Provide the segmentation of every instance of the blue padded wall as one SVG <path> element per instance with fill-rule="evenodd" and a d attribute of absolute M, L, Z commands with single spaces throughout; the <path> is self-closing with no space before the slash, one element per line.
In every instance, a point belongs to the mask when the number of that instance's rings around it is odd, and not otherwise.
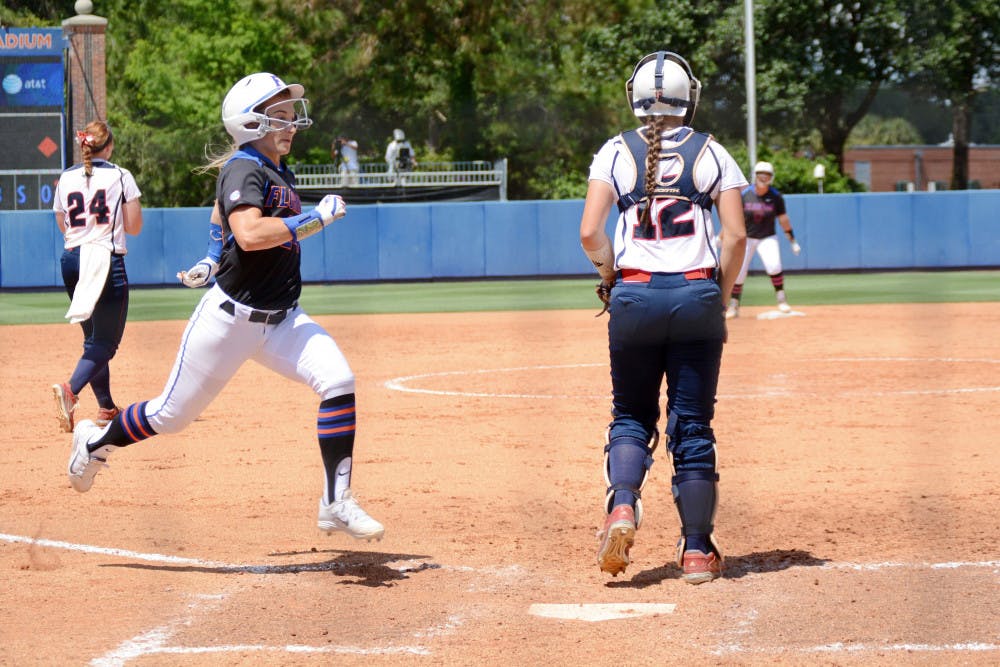
<path fill-rule="evenodd" d="M 594 275 L 593 269 L 579 246 L 578 232 L 583 200 L 388 204 L 351 206 L 345 219 L 301 243 L 303 279 L 308 282 L 442 279 L 490 277 Z M 950 267 L 1000 267 L 1000 190 L 976 190 L 956 192 L 787 195 L 787 210 L 803 253 L 793 256 L 783 235 L 779 234 L 784 270 L 932 269 Z M 171 209 L 144 209 L 144 229 L 138 237 L 128 237 L 129 252 L 126 263 L 132 285 L 177 285 L 175 274 L 205 256 L 209 208 Z M 0 211 L 0 288 L 60 287 L 61 238 L 50 211 Z M 613 209 L 606 224 L 612 234 L 617 211 Z M 761 270 L 760 260 L 755 256 L 750 269 Z"/>

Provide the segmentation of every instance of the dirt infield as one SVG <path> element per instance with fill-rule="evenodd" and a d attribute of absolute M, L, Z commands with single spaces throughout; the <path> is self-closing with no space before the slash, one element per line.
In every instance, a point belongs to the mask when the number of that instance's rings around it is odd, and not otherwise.
<path fill-rule="evenodd" d="M 68 325 L 0 327 L 0 412 L 6 437 L 0 472 L 0 664 L 191 665 L 450 664 L 663 665 L 698 659 L 702 664 L 995 664 L 1000 661 L 1000 342 L 1000 303 L 913 306 L 808 307 L 805 316 L 758 321 L 754 307 L 730 323 L 716 422 L 722 478 L 717 534 L 727 554 L 727 578 L 704 586 L 685 586 L 671 560 L 679 528 L 669 489 L 670 464 L 661 449 L 644 494 L 646 513 L 627 573 L 614 579 L 598 571 L 594 553 L 604 493 L 601 442 L 609 407 L 605 321 L 586 311 L 318 317 L 343 348 L 358 377 L 359 434 L 353 486 L 367 509 L 388 527 L 384 541 L 370 544 L 318 533 L 315 523 L 323 473 L 314 437 L 316 400 L 309 390 L 250 363 L 190 429 L 117 452 L 88 494 L 75 494 L 64 476 L 71 438 L 58 430 L 48 386 L 67 377 L 79 350 L 80 330 Z M 123 404 L 156 396 L 170 369 L 184 322 L 130 323 L 112 374 L 116 398 Z M 625 618 L 583 620 L 551 617 L 610 611 Z M 97 408 L 87 389 L 78 414 L 88 418 Z"/>

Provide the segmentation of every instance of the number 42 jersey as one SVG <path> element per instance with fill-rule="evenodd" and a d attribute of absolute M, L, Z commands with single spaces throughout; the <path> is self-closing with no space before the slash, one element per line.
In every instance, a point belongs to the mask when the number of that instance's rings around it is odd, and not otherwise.
<path fill-rule="evenodd" d="M 96 243 L 109 249 L 112 253 L 126 254 L 126 246 L 123 213 L 124 203 L 140 197 L 141 193 L 132 174 L 127 170 L 107 161 L 94 159 L 92 177 L 87 178 L 82 164 L 75 165 L 61 174 L 54 197 L 53 210 L 64 214 L 66 227 L 65 248 L 70 249 L 86 243 Z"/>
<path fill-rule="evenodd" d="M 589 179 L 608 182 L 617 194 L 620 212 L 613 237 L 616 269 L 631 268 L 652 272 L 681 273 L 696 269 L 717 267 L 718 261 L 713 241 L 714 231 L 711 215 L 711 202 L 724 190 L 746 187 L 747 182 L 738 165 L 725 148 L 714 140 L 687 127 L 669 129 L 661 135 L 657 165 L 657 178 L 652 201 L 651 224 L 647 227 L 641 226 L 639 213 L 643 205 L 633 203 L 636 188 L 644 190 L 645 156 L 628 144 L 635 144 L 636 131 L 621 134 L 607 141 L 593 158 Z M 684 195 L 686 188 L 695 191 L 695 197 Z"/>

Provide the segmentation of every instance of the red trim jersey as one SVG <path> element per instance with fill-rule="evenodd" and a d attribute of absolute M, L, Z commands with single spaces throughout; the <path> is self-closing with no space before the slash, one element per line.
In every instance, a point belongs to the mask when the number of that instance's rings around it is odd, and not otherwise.
<path fill-rule="evenodd" d="M 86 243 L 96 243 L 109 249 L 112 253 L 125 255 L 127 251 L 123 211 L 124 204 L 140 197 L 141 193 L 132 174 L 127 170 L 107 161 L 95 159 L 92 163 L 92 176 L 87 178 L 81 163 L 62 172 L 53 197 L 53 210 L 64 214 L 66 226 L 64 248 L 71 249 Z"/>
<path fill-rule="evenodd" d="M 652 220 L 654 229 L 642 230 L 639 221 L 639 206 L 633 205 L 619 215 L 613 239 L 616 269 L 631 268 L 652 272 L 681 273 L 701 268 L 716 268 L 718 263 L 712 241 L 714 230 L 710 210 L 683 199 L 659 198 L 653 200 Z M 678 147 L 693 136 L 691 128 L 682 127 L 669 130 L 662 134 L 657 178 L 659 183 L 668 184 L 677 181 L 686 169 L 699 191 L 707 192 L 714 201 L 722 191 L 743 188 L 748 184 L 738 165 L 725 148 L 713 139 L 709 141 L 692 165 L 687 165 Z M 607 141 L 595 156 L 591 166 L 589 178 L 610 183 L 616 194 L 616 200 L 630 193 L 638 178 L 644 178 L 645 164 L 637 165 L 623 138 L 619 135 Z"/>

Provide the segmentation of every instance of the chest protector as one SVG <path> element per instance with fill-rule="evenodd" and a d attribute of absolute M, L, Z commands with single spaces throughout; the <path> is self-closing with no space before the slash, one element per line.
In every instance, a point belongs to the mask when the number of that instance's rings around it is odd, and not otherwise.
<path fill-rule="evenodd" d="M 639 130 L 624 132 L 620 135 L 630 153 L 636 168 L 636 176 L 634 185 L 631 191 L 619 197 L 618 208 L 623 213 L 629 208 L 645 200 L 660 198 L 668 198 L 686 200 L 699 206 L 707 211 L 711 211 L 713 203 L 710 193 L 714 190 L 721 178 L 721 167 L 713 154 L 718 170 L 718 175 L 706 192 L 699 191 L 694 182 L 694 169 L 712 138 L 709 134 L 694 131 L 689 128 L 683 128 L 677 135 L 679 142 L 676 146 L 666 149 L 659 148 L 661 161 L 676 157 L 681 165 L 681 172 L 677 175 L 666 175 L 657 185 L 652 193 L 645 193 L 644 176 L 647 152 L 650 148 Z"/>

